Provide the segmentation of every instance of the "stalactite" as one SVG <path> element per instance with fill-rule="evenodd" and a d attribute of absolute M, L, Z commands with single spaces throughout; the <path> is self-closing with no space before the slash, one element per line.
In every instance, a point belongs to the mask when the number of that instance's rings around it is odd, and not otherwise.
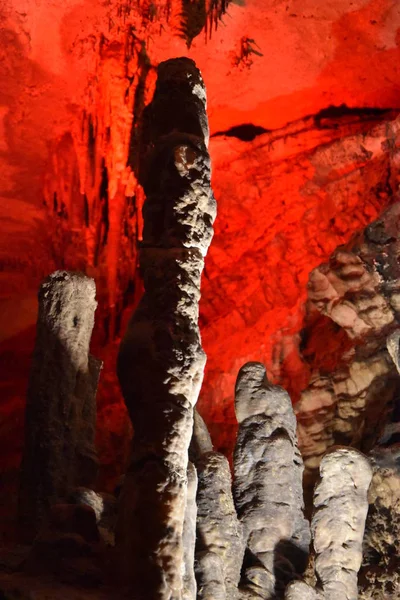
<path fill-rule="evenodd" d="M 174 59 L 159 65 L 155 96 L 145 115 L 143 138 L 145 152 L 139 177 L 145 192 L 143 241 L 140 258 L 145 291 L 121 344 L 118 362 L 118 376 L 134 428 L 132 459 L 122 495 L 122 506 L 117 538 L 122 560 L 123 575 L 133 587 L 137 598 L 181 598 L 183 590 L 183 527 L 187 494 L 188 451 L 193 425 L 193 409 L 199 393 L 203 375 L 205 356 L 201 346 L 198 324 L 198 308 L 200 281 L 204 260 L 212 235 L 212 225 L 215 215 L 215 203 L 210 187 L 210 164 L 207 148 L 208 137 L 204 84 L 193 62 L 188 59 Z"/>
<path fill-rule="evenodd" d="M 89 355 L 89 346 L 94 320 L 96 306 L 94 281 L 80 274 L 57 271 L 44 281 L 39 291 L 39 311 L 36 343 L 27 398 L 25 445 L 21 473 L 19 512 L 24 538 L 35 534 L 48 515 L 50 506 L 66 496 L 74 486 L 83 485 L 90 486 L 95 482 L 97 471 L 97 461 L 94 444 L 96 417 L 96 404 L 95 399 L 101 362 Z"/>
<path fill-rule="evenodd" d="M 265 367 L 260 363 L 247 363 L 240 371 L 237 379 L 235 395 L 235 407 L 239 428 L 234 457 L 234 498 L 240 520 L 243 525 L 247 548 L 242 572 L 241 597 L 246 599 L 255 598 L 272 599 L 278 593 L 283 591 L 287 583 L 302 573 L 306 566 L 310 537 L 309 526 L 303 514 L 302 460 L 297 447 L 296 422 L 289 396 L 283 389 L 272 385 L 267 380 Z"/>

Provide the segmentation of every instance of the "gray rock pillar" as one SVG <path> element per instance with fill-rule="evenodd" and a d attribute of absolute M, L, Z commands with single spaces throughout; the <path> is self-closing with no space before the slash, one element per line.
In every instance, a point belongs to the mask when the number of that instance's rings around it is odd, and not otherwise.
<path fill-rule="evenodd" d="M 132 459 L 122 495 L 117 537 L 122 573 L 138 599 L 177 600 L 182 598 L 184 565 L 183 528 L 187 498 L 188 450 L 193 428 L 193 411 L 201 386 L 206 358 L 201 346 L 198 318 L 201 276 L 208 247 L 211 241 L 216 208 L 210 185 L 210 158 L 207 150 L 208 134 L 204 83 L 198 70 L 191 59 L 181 58 L 160 63 L 154 100 L 145 112 L 143 130 L 143 159 L 140 169 L 140 181 L 145 191 L 143 244 L 140 253 L 140 265 L 144 281 L 145 292 L 122 341 L 118 361 L 118 374 L 124 397 L 134 428 Z"/>
<path fill-rule="evenodd" d="M 236 600 L 238 593 L 238 586 L 244 551 L 243 534 L 242 527 L 237 517 L 232 495 L 232 479 L 228 461 L 222 454 L 212 451 L 203 454 L 196 464 L 199 478 L 197 498 L 198 511 L 197 528 L 196 560 L 197 564 L 196 573 L 198 581 L 198 600 L 210 600 L 215 597 L 222 598 L 226 600 Z M 207 558 L 207 554 L 213 555 Z"/>
<path fill-rule="evenodd" d="M 183 529 L 184 570 L 183 583 L 183 592 L 182 596 L 183 600 L 196 600 L 196 593 L 197 589 L 195 575 L 195 555 L 196 533 L 197 509 L 196 498 L 198 482 L 196 467 L 189 461 L 187 474 L 188 480 L 188 485 L 186 507 Z"/>
<path fill-rule="evenodd" d="M 34 536 L 49 513 L 50 506 L 65 498 L 75 486 L 93 486 L 97 475 L 97 459 L 95 450 L 96 394 L 101 362 L 89 355 L 89 346 L 93 327 L 96 305 L 94 280 L 82 274 L 58 271 L 48 277 L 41 286 L 39 293 L 39 308 L 36 339 L 27 398 L 25 432 L 25 443 L 21 471 L 19 507 L 19 515 L 24 536 L 28 539 Z"/>
<path fill-rule="evenodd" d="M 314 512 L 312 520 L 312 531 L 315 556 L 315 570 L 326 600 L 358 600 L 357 576 L 362 562 L 362 545 L 368 506 L 367 496 L 372 476 L 372 469 L 366 457 L 356 450 L 349 448 L 339 448 L 328 452 L 320 463 L 320 479 L 314 491 Z"/>
<path fill-rule="evenodd" d="M 264 365 L 260 363 L 248 363 L 240 370 L 236 384 L 235 407 L 239 428 L 234 455 L 234 498 L 239 517 L 244 528 L 244 535 L 247 546 L 242 573 L 241 598 L 260 598 L 267 600 L 283 594 L 287 583 L 301 575 L 307 564 L 310 539 L 309 524 L 303 513 L 304 502 L 302 484 L 303 464 L 297 445 L 296 422 L 290 398 L 286 391 L 268 382 Z"/>

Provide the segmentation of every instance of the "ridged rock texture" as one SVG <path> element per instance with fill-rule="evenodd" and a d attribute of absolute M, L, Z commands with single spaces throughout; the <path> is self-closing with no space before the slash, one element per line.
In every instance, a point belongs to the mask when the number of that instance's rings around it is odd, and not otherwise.
<path fill-rule="evenodd" d="M 314 512 L 311 526 L 315 556 L 315 570 L 326 598 L 334 600 L 358 600 L 357 577 L 362 562 L 362 543 L 368 507 L 367 495 L 372 476 L 372 469 L 366 457 L 352 449 L 345 448 L 328 452 L 320 463 L 320 479 L 314 493 Z"/>
<path fill-rule="evenodd" d="M 20 480 L 19 517 L 23 536 L 29 539 L 34 536 L 49 514 L 50 507 L 66 497 L 77 486 L 92 486 L 96 480 L 98 466 L 95 445 L 96 409 L 96 394 L 101 362 L 89 355 L 89 347 L 97 304 L 95 297 L 96 291 L 94 280 L 82 274 L 63 271 L 57 271 L 48 277 L 41 286 L 39 293 L 39 311 L 35 349 L 33 357 L 27 399 L 25 429 L 25 443 Z"/>
<path fill-rule="evenodd" d="M 400 204 L 396 203 L 349 242 L 335 251 L 328 262 L 321 265 L 311 273 L 308 287 L 307 314 L 305 326 L 302 332 L 302 354 L 304 361 L 312 366 L 309 385 L 302 393 L 296 407 L 299 443 L 304 459 L 308 480 L 313 481 L 320 458 L 331 445 L 340 444 L 355 446 L 368 453 L 378 440 L 399 389 L 398 374 L 386 346 L 387 335 L 399 329 L 400 319 L 400 240 Z"/>
<path fill-rule="evenodd" d="M 285 593 L 285 600 L 358 600 L 358 583 L 357 578 L 362 560 L 362 543 L 368 507 L 368 492 L 372 476 L 372 470 L 367 458 L 356 450 L 348 448 L 338 448 L 332 450 L 325 455 L 320 464 L 320 477 L 314 493 L 313 507 L 314 511 L 311 524 L 313 543 L 314 565 L 318 588 L 315 589 L 303 582 L 294 582 L 289 585 Z"/>
<path fill-rule="evenodd" d="M 216 597 L 220 600 L 235 600 L 238 596 L 238 587 L 244 552 L 244 544 L 242 527 L 237 516 L 232 495 L 232 478 L 228 460 L 221 454 L 211 450 L 202 454 L 196 462 L 199 481 L 197 497 L 198 514 L 197 519 L 196 566 L 196 575 L 198 583 L 198 600 L 212 600 Z"/>
<path fill-rule="evenodd" d="M 302 481 L 303 463 L 297 445 L 296 422 L 290 398 L 285 390 L 268 382 L 264 365 L 260 363 L 248 363 L 241 368 L 237 379 L 235 393 L 235 409 L 239 425 L 234 455 L 234 498 L 239 518 L 243 526 L 246 550 L 240 587 L 240 597 L 244 599 L 256 599 L 269 600 L 282 595 L 287 584 L 302 574 L 307 564 L 310 539 L 309 524 L 303 513 L 304 506 Z"/>
<path fill-rule="evenodd" d="M 363 545 L 364 560 L 360 574 L 359 600 L 395 600 L 400 597 L 400 447 L 398 443 L 391 447 L 378 447 L 371 453 L 370 458 L 373 470 L 373 476 L 368 498 L 370 503 Z"/>
<path fill-rule="evenodd" d="M 373 477 L 368 496 L 369 502 L 369 508 L 363 545 L 363 563 L 360 574 L 359 600 L 396 600 L 400 595 L 400 439 L 400 405 L 397 397 L 393 409 L 378 444 L 369 455 L 373 470 Z M 389 352 L 398 372 L 400 372 L 399 332 L 395 331 L 388 338 L 386 343 Z"/>
<path fill-rule="evenodd" d="M 154 99 L 145 112 L 142 135 L 144 154 L 140 167 L 140 180 L 145 192 L 143 241 L 141 245 L 140 262 L 145 291 L 121 344 L 118 360 L 118 376 L 134 430 L 132 455 L 122 494 L 117 536 L 122 575 L 140 600 L 178 600 L 182 598 L 184 565 L 183 531 L 187 497 L 188 451 L 193 429 L 193 412 L 201 386 L 206 358 L 201 346 L 198 318 L 201 276 L 205 256 L 212 237 L 216 206 L 210 184 L 210 161 L 207 149 L 208 139 L 205 88 L 199 72 L 191 60 L 183 58 L 160 63 Z"/>

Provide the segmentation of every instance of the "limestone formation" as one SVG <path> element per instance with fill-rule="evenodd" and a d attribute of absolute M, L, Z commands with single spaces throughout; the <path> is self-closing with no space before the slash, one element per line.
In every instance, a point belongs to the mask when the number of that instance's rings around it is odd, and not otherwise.
<path fill-rule="evenodd" d="M 190 459 L 195 465 L 202 455 L 213 450 L 212 441 L 209 432 L 205 423 L 199 412 L 195 408 L 194 415 L 194 422 L 191 442 L 189 450 Z"/>
<path fill-rule="evenodd" d="M 394 446 L 376 448 L 370 455 L 373 471 L 373 477 L 368 496 L 369 502 L 369 510 L 366 523 L 363 550 L 364 559 L 360 574 L 360 600 L 397 600 L 400 596 L 400 446 L 397 442 Z"/>
<path fill-rule="evenodd" d="M 184 520 L 183 531 L 184 564 L 183 589 L 182 600 L 196 600 L 196 596 L 195 561 L 196 528 L 197 514 L 197 506 L 196 499 L 198 480 L 195 466 L 189 461 L 187 474 L 188 482 L 186 507 Z"/>
<path fill-rule="evenodd" d="M 184 563 L 183 530 L 187 493 L 188 450 L 193 428 L 193 412 L 202 382 L 205 358 L 201 345 L 198 323 L 198 304 L 200 296 L 200 280 L 206 253 L 211 240 L 216 207 L 210 184 L 210 161 L 207 149 L 208 133 L 204 83 L 192 60 L 181 58 L 159 64 L 157 85 L 153 101 L 146 111 L 143 128 L 143 160 L 140 166 L 140 181 L 145 191 L 143 242 L 140 253 L 140 265 L 144 281 L 145 292 L 122 340 L 118 361 L 118 376 L 134 429 L 132 458 L 122 494 L 117 534 L 117 543 L 121 558 L 122 575 L 135 592 L 137 600 L 177 600 L 182 598 Z"/>
<path fill-rule="evenodd" d="M 24 537 L 30 538 L 36 533 L 48 514 L 51 505 L 66 497 L 76 485 L 92 486 L 97 474 L 97 461 L 94 444 L 96 419 L 96 393 L 101 363 L 89 354 L 89 347 L 94 321 L 94 314 L 96 307 L 94 280 L 82 274 L 57 270 L 44 281 L 39 292 L 39 307 L 36 342 L 27 397 L 24 452 L 21 470 L 19 513 Z"/>
<path fill-rule="evenodd" d="M 286 584 L 303 572 L 307 561 L 310 538 L 309 525 L 303 514 L 304 505 L 302 483 L 303 463 L 297 447 L 296 422 L 290 398 L 282 388 L 270 384 L 266 377 L 265 367 L 260 363 L 247 363 L 239 372 L 236 385 L 235 407 L 239 428 L 234 457 L 234 498 L 239 517 L 244 529 L 244 536 L 247 547 L 242 572 L 241 597 L 271 599 L 277 594 L 283 594 Z"/>
<path fill-rule="evenodd" d="M 328 263 L 321 265 L 311 273 L 309 281 L 306 324 L 302 334 L 303 338 L 302 358 L 313 365 L 309 385 L 302 393 L 296 408 L 298 423 L 299 444 L 303 455 L 308 479 L 315 480 L 320 459 L 329 447 L 336 444 L 356 446 L 366 453 L 373 448 L 382 432 L 388 409 L 395 396 L 398 384 L 398 375 L 390 356 L 395 352 L 400 324 L 400 236 L 400 203 L 395 203 L 375 221 L 333 253 Z M 391 332 L 394 337 L 387 339 Z"/>
<path fill-rule="evenodd" d="M 285 591 L 285 600 L 324 600 L 322 593 L 317 591 L 304 582 L 300 581 L 295 581 L 288 585 Z"/>
<path fill-rule="evenodd" d="M 320 479 L 314 492 L 314 512 L 311 526 L 315 556 L 315 570 L 326 600 L 358 600 L 357 576 L 362 560 L 362 543 L 368 507 L 367 495 L 373 471 L 366 457 L 354 449 L 340 448 L 326 454 L 320 464 Z"/>
<path fill-rule="evenodd" d="M 237 517 L 232 495 L 232 480 L 228 460 L 220 453 L 212 451 L 203 454 L 196 464 L 199 478 L 197 498 L 198 513 L 197 520 L 197 534 L 196 555 L 198 584 L 198 600 L 211 600 L 216 597 L 226 600 L 236 600 L 238 591 L 238 586 L 244 551 L 243 534 L 242 527 Z"/>

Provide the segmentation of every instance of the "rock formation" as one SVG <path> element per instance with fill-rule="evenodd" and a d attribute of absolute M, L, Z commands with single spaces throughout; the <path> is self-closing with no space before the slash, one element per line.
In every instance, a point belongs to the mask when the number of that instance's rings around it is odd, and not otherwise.
<path fill-rule="evenodd" d="M 364 561 L 360 572 L 359 600 L 396 600 L 400 595 L 400 450 L 400 445 L 390 447 L 378 447 L 371 453 L 370 458 L 373 470 L 373 477 L 368 497 L 369 503 L 369 510 L 367 518 L 363 546 Z"/>
<path fill-rule="evenodd" d="M 187 496 L 185 514 L 183 528 L 184 573 L 183 578 L 183 587 L 182 600 L 196 600 L 196 595 L 197 589 L 194 566 L 195 560 L 196 529 L 197 515 L 197 507 L 196 498 L 198 482 L 196 468 L 190 461 L 188 464 L 187 477 L 188 481 L 187 486 Z"/>
<path fill-rule="evenodd" d="M 372 474 L 369 462 L 362 454 L 352 449 L 343 448 L 327 453 L 320 464 L 320 479 L 314 492 L 314 512 L 311 524 L 314 550 L 316 555 L 315 568 L 318 580 L 327 599 L 344 600 L 358 600 L 357 576 L 362 560 L 362 543 L 368 506 L 367 496 Z"/>
<path fill-rule="evenodd" d="M 123 576 L 133 588 L 138 599 L 178 599 L 182 598 L 184 563 L 183 530 L 187 498 L 188 451 L 193 427 L 193 410 L 199 394 L 205 363 L 205 355 L 202 349 L 198 324 L 198 304 L 200 296 L 200 280 L 206 253 L 212 237 L 212 226 L 215 216 L 215 202 L 210 186 L 210 161 L 207 149 L 208 137 L 205 88 L 199 72 L 191 59 L 173 59 L 160 64 L 154 100 L 145 112 L 142 139 L 144 157 L 140 169 L 140 180 L 147 196 L 143 211 L 144 225 L 140 262 L 145 291 L 121 344 L 118 362 L 118 376 L 134 429 L 132 458 L 122 494 L 117 540 L 121 558 Z"/>
<path fill-rule="evenodd" d="M 189 453 L 195 465 L 198 473 L 198 487 L 196 501 L 198 509 L 197 515 L 195 569 L 198 587 L 197 600 L 211 600 L 215 598 L 221 600 L 236 599 L 238 592 L 238 585 L 244 550 L 242 528 L 237 517 L 232 494 L 232 481 L 229 463 L 223 455 L 214 451 L 208 430 L 200 414 L 195 409 L 193 433 Z"/>
<path fill-rule="evenodd" d="M 310 540 L 309 525 L 303 514 L 304 507 L 302 482 L 303 464 L 297 445 L 296 422 L 290 398 L 285 390 L 268 382 L 264 365 L 260 363 L 248 363 L 240 370 L 237 380 L 235 394 L 235 407 L 239 428 L 234 457 L 234 498 L 239 518 L 243 526 L 246 551 L 241 580 L 241 597 L 247 599 L 255 598 L 272 599 L 283 592 L 287 583 L 302 574 L 306 566 Z"/>
<path fill-rule="evenodd" d="M 309 386 L 304 390 L 296 407 L 299 443 L 304 459 L 308 480 L 313 479 L 321 457 L 328 448 L 335 444 L 353 445 L 365 452 L 370 451 L 380 436 L 398 386 L 398 376 L 386 346 L 386 337 L 400 327 L 400 269 L 399 265 L 400 247 L 400 205 L 396 203 L 346 245 L 337 249 L 329 261 L 313 271 L 310 276 L 307 307 L 307 324 L 303 331 L 302 357 L 313 366 Z M 329 338 L 329 347 L 324 341 Z"/>
<path fill-rule="evenodd" d="M 97 472 L 97 461 L 94 443 L 96 420 L 96 394 L 101 362 L 89 355 L 89 346 L 93 327 L 96 305 L 94 280 L 81 274 L 57 271 L 44 281 L 39 292 L 39 308 L 36 343 L 27 397 L 24 452 L 21 471 L 19 509 L 21 525 L 24 537 L 32 537 L 38 530 L 48 514 L 51 506 L 67 496 L 75 486 L 90 486 L 95 483 Z"/>
<path fill-rule="evenodd" d="M 357 576 L 362 562 L 362 543 L 368 506 L 367 496 L 372 474 L 372 470 L 367 458 L 354 449 L 340 448 L 326 454 L 320 463 L 320 479 L 314 492 L 314 512 L 311 525 L 315 560 L 315 571 L 318 587 L 314 589 L 303 582 L 296 582 L 288 586 L 285 595 L 286 600 L 358 600 Z"/>
<path fill-rule="evenodd" d="M 400 596 L 400 443 L 400 404 L 397 396 L 392 412 L 378 444 L 369 455 L 373 471 L 373 475 L 368 497 L 369 507 L 363 543 L 363 563 L 360 573 L 359 600 L 394 600 Z M 400 372 L 399 351 L 399 332 L 395 331 L 388 338 L 386 343 L 390 355 L 398 372 Z"/>
<path fill-rule="evenodd" d="M 198 600 L 210 600 L 217 598 L 224 600 L 235 600 L 238 595 L 238 586 L 244 551 L 244 544 L 242 528 L 237 516 L 232 495 L 232 479 L 228 460 L 222 454 L 212 451 L 204 453 L 196 463 L 199 480 L 197 499 L 198 512 L 197 521 L 196 566 L 196 574 L 198 581 Z"/>

